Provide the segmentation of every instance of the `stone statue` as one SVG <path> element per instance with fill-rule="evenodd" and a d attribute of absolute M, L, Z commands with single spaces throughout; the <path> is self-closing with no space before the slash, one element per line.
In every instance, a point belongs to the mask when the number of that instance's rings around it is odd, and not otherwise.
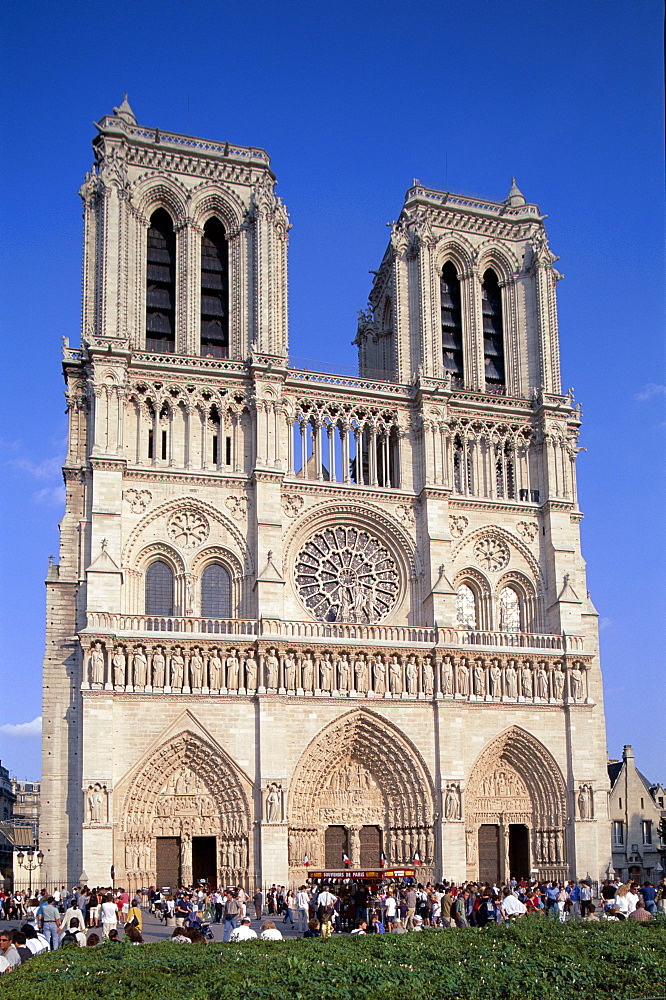
<path fill-rule="evenodd" d="M 552 677 L 553 689 L 553 697 L 557 700 L 562 700 L 564 689 L 564 674 L 560 667 L 556 667 L 553 671 Z"/>
<path fill-rule="evenodd" d="M 319 663 L 320 685 L 320 689 L 326 691 L 331 691 L 332 673 L 332 663 L 328 656 L 323 656 Z"/>
<path fill-rule="evenodd" d="M 583 695 L 583 681 L 581 671 L 576 663 L 569 673 L 570 689 L 571 696 L 574 701 L 578 701 L 582 699 Z"/>
<path fill-rule="evenodd" d="M 517 698 L 517 673 L 512 661 L 510 661 L 506 669 L 506 693 L 509 698 L 513 699 Z"/>
<path fill-rule="evenodd" d="M 580 819 L 586 820 L 592 818 L 592 790 L 590 786 L 586 784 L 580 786 L 578 796 L 578 806 Z"/>
<path fill-rule="evenodd" d="M 406 667 L 406 682 L 408 695 L 417 695 L 417 682 L 418 670 L 415 658 L 412 654 L 408 660 Z"/>
<path fill-rule="evenodd" d="M 101 644 L 102 643 L 96 642 L 91 650 L 90 659 L 90 667 L 91 683 L 104 685 L 104 655 Z"/>
<path fill-rule="evenodd" d="M 284 685 L 287 690 L 292 691 L 296 690 L 296 662 L 293 653 L 288 652 L 283 661 L 284 675 Z"/>
<path fill-rule="evenodd" d="M 106 807 L 107 799 L 107 795 L 106 786 L 102 786 L 98 781 L 93 785 L 89 786 L 86 797 L 87 801 L 87 809 L 90 823 L 102 823 L 107 821 L 107 811 Z"/>
<path fill-rule="evenodd" d="M 434 688 L 434 673 L 431 656 L 426 656 L 423 661 L 423 665 L 422 669 L 423 673 L 423 691 L 426 697 L 432 697 Z"/>
<path fill-rule="evenodd" d="M 458 668 L 458 693 L 464 697 L 468 697 L 470 692 L 469 689 L 469 669 L 464 659 L 461 659 Z"/>
<path fill-rule="evenodd" d="M 385 665 L 381 657 L 377 657 L 373 662 L 372 667 L 373 685 L 375 693 L 380 694 L 384 694 L 386 681 L 385 676 Z"/>
<path fill-rule="evenodd" d="M 485 697 L 485 670 L 482 661 L 479 660 L 475 662 L 474 671 L 474 683 L 475 693 L 477 697 Z"/>
<path fill-rule="evenodd" d="M 278 783 L 274 782 L 268 785 L 266 799 L 266 819 L 268 823 L 274 823 L 280 821 L 281 788 Z"/>
<path fill-rule="evenodd" d="M 346 654 L 341 654 L 341 655 L 337 663 L 338 675 L 338 690 L 342 692 L 348 691 L 350 687 L 351 677 L 351 669 Z"/>
<path fill-rule="evenodd" d="M 362 656 L 360 654 L 355 661 L 354 665 L 355 685 L 355 690 L 361 694 L 366 694 L 368 689 L 368 683 L 367 666 Z"/>
<path fill-rule="evenodd" d="M 490 684 L 490 693 L 493 698 L 500 696 L 501 692 L 501 675 L 500 660 L 494 659 L 491 665 L 489 678 Z"/>
<path fill-rule="evenodd" d="M 209 659 L 209 684 L 210 690 L 215 691 L 219 690 L 221 686 L 222 665 L 218 649 L 216 648 L 211 650 L 211 655 Z"/>
<path fill-rule="evenodd" d="M 314 673 L 314 663 L 310 652 L 306 652 L 302 661 L 302 686 L 305 691 L 312 691 L 313 687 Z"/>
<path fill-rule="evenodd" d="M 402 692 L 402 667 L 396 655 L 393 655 L 389 664 L 389 680 L 390 690 L 392 694 L 397 694 Z"/>
<path fill-rule="evenodd" d="M 254 656 L 254 651 L 248 648 L 245 663 L 246 689 L 249 691 L 255 691 L 257 686 L 257 662 Z"/>
<path fill-rule="evenodd" d="M 192 689 L 201 689 L 203 685 L 203 680 L 204 664 L 198 647 L 194 647 L 190 662 L 190 677 Z"/>
<path fill-rule="evenodd" d="M 451 783 L 447 786 L 445 800 L 444 811 L 445 817 L 447 821 L 456 821 L 461 819 L 461 806 L 459 785 Z"/>
<path fill-rule="evenodd" d="M 182 689 L 184 672 L 184 658 L 181 652 L 181 647 L 175 647 L 171 657 L 171 685 L 173 689 Z"/>
<path fill-rule="evenodd" d="M 442 690 L 445 695 L 453 695 L 454 681 L 453 667 L 450 656 L 445 656 L 442 666 Z"/>
<path fill-rule="evenodd" d="M 547 700 L 548 696 L 548 684 L 547 675 L 544 663 L 540 661 L 536 674 L 536 683 L 537 697 L 542 700 Z"/>
<path fill-rule="evenodd" d="M 161 647 L 158 646 L 152 657 L 152 682 L 154 688 L 163 688 L 165 680 L 165 671 L 166 661 Z"/>
<path fill-rule="evenodd" d="M 233 648 L 226 660 L 227 681 L 226 686 L 229 691 L 234 691 L 238 690 L 239 682 L 239 660 L 237 654 L 237 650 Z"/>
<path fill-rule="evenodd" d="M 142 688 L 145 687 L 147 675 L 147 659 L 141 646 L 135 649 L 133 660 L 133 668 L 134 686 Z"/>
<path fill-rule="evenodd" d="M 113 682 L 115 687 L 125 687 L 126 681 L 126 658 L 122 647 L 116 647 L 112 660 L 113 674 Z"/>
<path fill-rule="evenodd" d="M 521 671 L 522 685 L 522 693 L 524 698 L 531 699 L 533 695 L 532 682 L 532 672 L 530 666 L 524 664 Z"/>
<path fill-rule="evenodd" d="M 277 657 L 275 654 L 275 648 L 271 648 L 265 662 L 266 669 L 267 689 L 277 689 L 278 685 L 278 676 L 279 662 Z"/>

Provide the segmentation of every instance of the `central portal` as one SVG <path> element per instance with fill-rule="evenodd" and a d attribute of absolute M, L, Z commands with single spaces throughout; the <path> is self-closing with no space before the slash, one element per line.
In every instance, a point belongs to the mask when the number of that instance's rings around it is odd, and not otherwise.
<path fill-rule="evenodd" d="M 529 835 L 527 826 L 520 824 L 509 824 L 509 864 L 511 877 L 518 879 L 528 877 L 530 873 L 529 856 Z"/>
<path fill-rule="evenodd" d="M 217 885 L 216 837 L 212 836 L 198 836 L 192 838 L 192 875 L 194 885 L 203 879 L 212 885 Z"/>

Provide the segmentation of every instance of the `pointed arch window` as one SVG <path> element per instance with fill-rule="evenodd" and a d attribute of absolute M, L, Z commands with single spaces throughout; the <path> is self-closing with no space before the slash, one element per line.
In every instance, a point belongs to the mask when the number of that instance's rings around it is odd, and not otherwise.
<path fill-rule="evenodd" d="M 231 580 L 229 572 L 221 564 L 213 563 L 204 569 L 201 580 L 201 616 L 208 618 L 231 618 Z"/>
<path fill-rule="evenodd" d="M 452 376 L 462 380 L 464 376 L 463 359 L 463 344 L 460 282 L 458 278 L 454 264 L 449 261 L 444 264 L 440 281 L 443 364 L 445 371 L 449 371 Z"/>
<path fill-rule="evenodd" d="M 506 632 L 521 632 L 521 612 L 519 595 L 512 587 L 506 586 L 500 592 L 498 598 L 499 624 L 499 630 Z"/>
<path fill-rule="evenodd" d="M 472 629 L 477 629 L 477 618 L 476 601 L 474 593 L 467 584 L 463 584 L 456 589 L 456 608 L 457 624 L 459 628 Z"/>
<path fill-rule="evenodd" d="M 176 340 L 175 335 L 176 315 L 175 310 L 176 274 L 176 238 L 172 220 L 167 211 L 161 208 L 154 212 L 151 218 L 147 238 L 146 313 L 146 350 L 162 353 L 174 353 Z"/>
<path fill-rule="evenodd" d="M 172 616 L 174 612 L 173 598 L 174 594 L 174 581 L 173 572 L 170 566 L 162 560 L 158 560 L 151 563 L 146 573 L 145 586 L 145 615 L 150 616 Z"/>
<path fill-rule="evenodd" d="M 505 386 L 504 333 L 501 291 L 497 276 L 493 270 L 489 269 L 484 273 L 482 285 L 482 305 L 484 348 L 485 376 L 486 387 L 492 391 Z"/>
<path fill-rule="evenodd" d="M 202 356 L 226 358 L 229 352 L 228 265 L 228 244 L 223 224 L 216 218 L 211 218 L 206 222 L 202 239 L 201 264 L 201 340 L 200 351 Z"/>

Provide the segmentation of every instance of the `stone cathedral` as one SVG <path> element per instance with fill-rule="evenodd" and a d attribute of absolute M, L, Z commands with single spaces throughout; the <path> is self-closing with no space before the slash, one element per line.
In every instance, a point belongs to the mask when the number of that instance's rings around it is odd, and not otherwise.
<path fill-rule="evenodd" d="M 540 211 L 514 185 L 501 203 L 464 197 L 414 184 L 408 191 L 355 332 L 360 374 L 350 377 L 292 367 L 288 359 L 287 264 L 289 222 L 266 151 L 140 127 L 126 99 L 97 125 L 93 166 L 81 189 L 84 217 L 82 347 L 63 349 L 69 425 L 60 556 L 48 570 L 44 701 L 43 844 L 46 879 L 94 884 L 140 885 L 300 883 L 313 868 L 340 869 L 344 851 L 356 869 L 421 862 L 422 878 L 598 877 L 609 862 L 608 782 L 596 612 L 587 594 L 575 476 L 581 410 L 560 386 L 555 270 Z"/>

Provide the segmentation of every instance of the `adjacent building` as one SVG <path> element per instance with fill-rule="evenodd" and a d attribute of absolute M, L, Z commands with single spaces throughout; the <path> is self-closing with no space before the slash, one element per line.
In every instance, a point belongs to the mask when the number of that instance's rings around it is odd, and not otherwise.
<path fill-rule="evenodd" d="M 290 223 L 266 151 L 141 127 L 126 100 L 96 126 L 95 162 L 81 189 L 85 221 L 82 347 L 63 349 L 69 434 L 59 560 L 48 569 L 44 687 L 43 848 L 48 879 L 108 884 L 111 864 L 123 884 L 300 882 L 312 867 L 339 868 L 344 853 L 355 867 L 421 862 L 424 877 L 602 876 L 609 864 L 608 782 L 596 612 L 588 594 L 580 546 L 576 470 L 581 410 L 560 384 L 555 257 L 549 248 L 541 211 L 514 185 L 500 203 L 414 185 L 408 191 L 358 324 L 359 377 L 290 368 L 288 356 L 287 251 Z"/>
<path fill-rule="evenodd" d="M 661 785 L 651 784 L 636 766 L 632 745 L 626 745 L 623 750 L 622 760 L 608 760 L 608 772 L 611 784 L 610 808 L 612 846 L 612 865 L 616 875 L 624 881 L 643 881 L 647 879 L 657 884 L 666 872 L 664 865 L 664 844 L 660 835 L 662 819 L 666 819 L 666 793 Z"/>

